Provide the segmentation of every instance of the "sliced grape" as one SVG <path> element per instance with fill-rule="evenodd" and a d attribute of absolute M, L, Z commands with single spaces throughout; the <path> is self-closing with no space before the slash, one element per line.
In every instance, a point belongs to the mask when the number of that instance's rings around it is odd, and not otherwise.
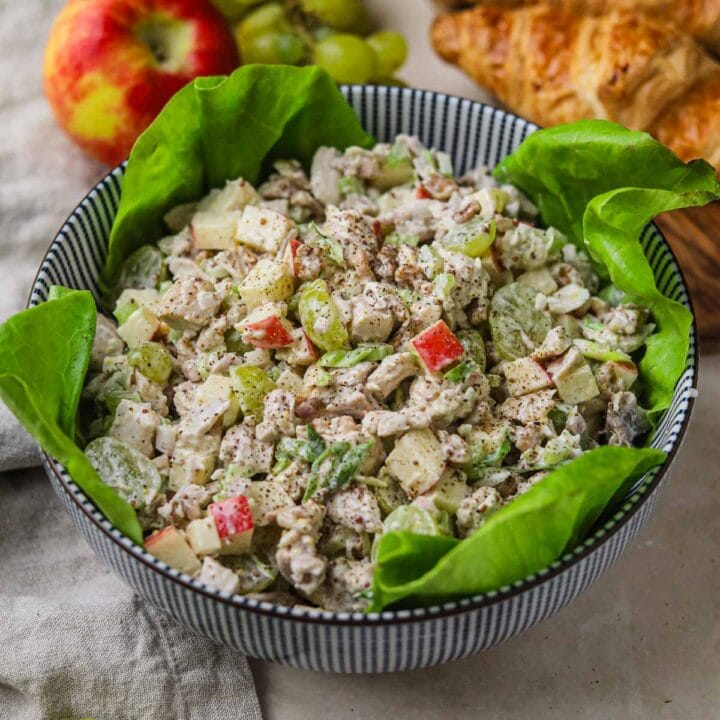
<path fill-rule="evenodd" d="M 493 340 L 496 350 L 502 358 L 512 360 L 529 355 L 535 347 L 543 341 L 551 326 L 551 321 L 546 313 L 536 308 L 535 303 L 537 292 L 526 286 L 515 282 L 499 289 L 494 295 L 490 304 L 489 322 Z"/>
<path fill-rule="evenodd" d="M 238 26 L 237 35 L 241 45 L 255 36 L 270 32 L 289 32 L 292 28 L 284 7 L 281 3 L 276 2 L 272 2 L 263 5 L 249 13 Z"/>
<path fill-rule="evenodd" d="M 414 505 L 401 505 L 393 510 L 385 519 L 383 523 L 383 533 L 395 531 L 408 532 L 418 534 L 435 535 L 439 534 L 439 530 L 433 517 L 429 512 Z"/>
<path fill-rule="evenodd" d="M 145 456 L 116 438 L 110 437 L 99 437 L 87 445 L 85 453 L 90 463 L 97 472 L 103 482 L 117 491 L 135 510 L 140 511 L 152 506 L 162 489 L 162 479 L 155 465 Z"/>
<path fill-rule="evenodd" d="M 475 217 L 467 222 L 455 227 L 439 241 L 442 246 L 450 250 L 464 254 L 472 258 L 478 258 L 485 254 L 492 244 L 496 235 L 496 226 L 494 220 L 488 222 L 483 220 L 479 217 Z"/>
<path fill-rule="evenodd" d="M 156 288 L 165 278 L 166 272 L 163 255 L 159 249 L 150 245 L 146 245 L 133 252 L 124 262 L 119 275 L 116 287 L 118 295 L 123 289 L 130 288 L 138 289 L 145 288 Z"/>
<path fill-rule="evenodd" d="M 318 43 L 314 49 L 314 62 L 325 69 L 337 83 L 351 83 L 363 84 L 369 82 L 374 76 L 376 72 L 376 59 L 374 51 L 362 38 L 349 34 L 339 33 L 328 37 Z"/>
<path fill-rule="evenodd" d="M 240 582 L 238 593 L 243 594 L 263 591 L 274 583 L 278 575 L 278 569 L 259 555 L 255 554 L 228 556 L 223 559 L 223 563 L 238 575 Z"/>
<path fill-rule="evenodd" d="M 390 78 L 394 72 L 403 65 L 407 58 L 408 50 L 407 43 L 402 35 L 393 31 L 381 31 L 372 34 L 367 38 L 367 42 L 375 52 L 377 59 L 377 78 Z"/>
<path fill-rule="evenodd" d="M 173 368 L 173 363 L 171 355 L 164 346 L 156 342 L 142 342 L 132 348 L 128 354 L 128 360 L 129 364 L 137 369 L 150 380 L 159 384 L 164 385 L 168 380 Z"/>
<path fill-rule="evenodd" d="M 262 369 L 254 366 L 245 365 L 236 367 L 231 370 L 231 378 L 234 390 L 244 415 L 251 415 L 258 419 L 262 417 L 264 406 L 264 400 L 266 395 L 275 388 L 275 384 Z"/>
<path fill-rule="evenodd" d="M 340 317 L 333 301 L 326 283 L 322 280 L 317 280 L 305 285 L 300 292 L 298 306 L 298 313 L 302 324 L 305 331 L 315 345 L 326 351 L 342 349 L 347 346 L 349 337 L 346 329 Z"/>

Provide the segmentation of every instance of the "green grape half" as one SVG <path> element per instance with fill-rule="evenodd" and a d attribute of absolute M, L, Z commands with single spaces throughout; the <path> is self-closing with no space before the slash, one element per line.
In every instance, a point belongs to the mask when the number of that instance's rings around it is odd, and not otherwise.
<path fill-rule="evenodd" d="M 340 33 L 326 37 L 316 45 L 314 51 L 314 62 L 325 69 L 337 83 L 351 83 L 363 84 L 369 82 L 376 74 L 376 59 L 374 51 L 363 39 L 355 35 Z"/>
<path fill-rule="evenodd" d="M 377 61 L 376 68 L 376 78 L 390 78 L 394 72 L 400 68 L 407 59 L 408 47 L 404 37 L 399 33 L 392 31 L 379 31 L 369 36 L 366 41 L 375 52 Z"/>
<path fill-rule="evenodd" d="M 172 358 L 166 348 L 161 344 L 154 342 L 142 342 L 132 348 L 128 354 L 128 361 L 130 365 L 138 370 L 149 379 L 154 382 L 164 385 L 168 380 L 173 368 L 173 363 Z"/>
<path fill-rule="evenodd" d="M 256 36 L 273 32 L 290 32 L 292 28 L 285 9 L 281 3 L 273 2 L 263 5 L 249 13 L 240 23 L 237 27 L 237 37 L 241 44 Z"/>

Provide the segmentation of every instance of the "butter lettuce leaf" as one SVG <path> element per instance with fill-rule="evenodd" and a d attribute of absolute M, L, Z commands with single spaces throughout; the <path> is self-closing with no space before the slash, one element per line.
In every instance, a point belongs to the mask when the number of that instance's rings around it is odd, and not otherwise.
<path fill-rule="evenodd" d="M 374 576 L 372 603 L 367 611 L 376 612 L 392 605 L 423 606 L 502 588 L 542 570 L 581 542 L 604 511 L 627 493 L 637 479 L 665 460 L 665 453 L 659 450 L 605 446 L 592 450 L 553 471 L 527 492 L 495 513 L 470 537 L 462 541 L 442 536 L 419 535 L 403 532 L 390 532 L 380 538 Z"/>
<path fill-rule="evenodd" d="M 137 141 L 131 153 L 123 180 L 120 205 L 113 225 L 103 278 L 106 285 L 111 286 L 124 259 L 134 250 L 167 234 L 162 218 L 165 212 L 179 204 L 198 200 L 212 188 L 222 186 L 226 180 L 241 177 L 254 184 L 268 171 L 273 160 L 293 157 L 308 166 L 316 149 L 323 144 L 343 148 L 352 145 L 369 146 L 373 140 L 362 128 L 357 117 L 327 73 L 317 67 L 263 66 L 247 65 L 228 76 L 198 78 L 176 94 Z"/>
<path fill-rule="evenodd" d="M 529 136 L 515 152 L 500 163 L 495 172 L 497 179 L 516 185 L 538 205 L 544 223 L 562 229 L 578 246 L 587 248 L 599 271 L 634 301 L 651 309 L 658 331 L 648 339 L 639 370 L 648 390 L 646 399 L 651 411 L 660 412 L 669 406 L 674 388 L 686 364 L 692 316 L 682 304 L 664 296 L 658 289 L 650 266 L 639 243 L 639 237 L 646 224 L 659 213 L 680 208 L 703 205 L 720 198 L 720 186 L 714 168 L 700 160 L 685 164 L 666 147 L 645 133 L 631 131 L 617 124 L 601 120 L 586 120 L 539 131 Z"/>
<path fill-rule="evenodd" d="M 52 300 L 14 315 L 0 326 L 0 397 L 39 444 L 65 466 L 73 479 L 114 526 L 135 542 L 142 543 L 142 531 L 133 508 L 111 488 L 102 482 L 75 441 L 75 426 L 77 410 L 93 343 L 96 320 L 96 304 L 88 291 L 74 291 L 60 288 L 51 292 Z"/>

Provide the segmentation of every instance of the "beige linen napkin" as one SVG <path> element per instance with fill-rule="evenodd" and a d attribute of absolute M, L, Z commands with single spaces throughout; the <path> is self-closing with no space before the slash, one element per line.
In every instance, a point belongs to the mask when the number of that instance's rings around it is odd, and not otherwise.
<path fill-rule="evenodd" d="M 56 498 L 42 470 L 3 472 L 39 464 L 37 447 L 0 402 L 0 720 L 58 720 L 68 718 L 93 718 L 100 720 L 259 720 L 261 716 L 252 676 L 246 658 L 189 633 L 140 600 L 96 559 Z M 23 307 L 35 272 L 46 248 L 66 216 L 105 170 L 82 155 L 56 128 L 41 92 L 42 51 L 52 19 L 64 4 L 63 0 L 0 0 L 0 199 L 0 322 Z"/>

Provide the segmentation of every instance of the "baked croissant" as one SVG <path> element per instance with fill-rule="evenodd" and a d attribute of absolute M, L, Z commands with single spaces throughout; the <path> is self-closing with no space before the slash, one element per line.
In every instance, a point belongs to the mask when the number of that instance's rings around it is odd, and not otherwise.
<path fill-rule="evenodd" d="M 456 64 L 495 95 L 512 110 L 541 125 L 552 125 L 585 118 L 603 118 L 615 121 L 633 129 L 649 131 L 685 160 L 702 157 L 720 168 L 720 64 L 714 61 L 690 35 L 679 33 L 672 22 L 619 10 L 601 16 L 581 15 L 546 5 L 511 10 L 495 7 L 478 7 L 457 13 L 442 14 L 433 22 L 432 43 L 440 56 Z"/>
<path fill-rule="evenodd" d="M 674 22 L 680 28 L 697 39 L 710 49 L 720 53 L 720 0 L 473 0 L 443 0 L 444 4 L 456 8 L 465 5 L 493 5 L 506 8 L 544 4 L 550 4 L 560 9 L 583 14 L 603 14 L 613 10 L 628 10 L 647 14 Z"/>

